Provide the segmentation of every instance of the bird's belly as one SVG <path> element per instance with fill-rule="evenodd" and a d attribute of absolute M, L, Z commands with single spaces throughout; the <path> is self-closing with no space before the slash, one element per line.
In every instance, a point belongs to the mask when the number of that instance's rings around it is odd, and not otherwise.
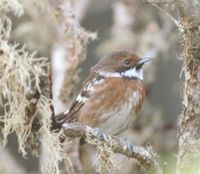
<path fill-rule="evenodd" d="M 102 123 L 98 126 L 101 128 L 106 131 L 106 132 L 110 134 L 115 135 L 119 134 L 123 132 L 127 129 L 134 119 L 135 117 L 135 113 L 133 113 L 133 111 L 132 107 L 133 103 L 128 102 L 123 105 L 122 105 L 120 109 L 116 110 L 115 109 L 108 111 L 110 112 L 105 113 L 102 115 L 102 119 L 104 118 L 105 120 L 101 122 Z"/>
<path fill-rule="evenodd" d="M 114 116 L 109 119 L 101 125 L 99 126 L 108 133 L 114 135 L 120 134 L 121 133 L 125 131 L 129 126 L 133 119 L 132 118 L 130 115 L 117 115 L 119 116 Z"/>

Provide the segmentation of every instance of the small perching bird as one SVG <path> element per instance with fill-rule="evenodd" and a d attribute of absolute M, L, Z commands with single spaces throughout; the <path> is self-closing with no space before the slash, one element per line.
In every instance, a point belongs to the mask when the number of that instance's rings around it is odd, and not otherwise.
<path fill-rule="evenodd" d="M 93 127 L 98 127 L 110 134 L 115 135 L 119 134 L 125 131 L 128 127 L 133 121 L 136 117 L 138 113 L 141 109 L 144 99 L 145 95 L 145 89 L 142 81 L 143 79 L 143 70 L 142 68 L 145 63 L 151 60 L 150 58 L 145 58 L 141 59 L 136 55 L 132 53 L 125 51 L 120 51 L 118 52 L 114 52 L 104 57 L 93 67 L 91 69 L 89 76 L 83 84 L 79 94 L 73 102 L 69 110 L 65 112 L 57 118 L 57 121 L 61 123 L 70 122 L 79 122 L 86 125 Z"/>

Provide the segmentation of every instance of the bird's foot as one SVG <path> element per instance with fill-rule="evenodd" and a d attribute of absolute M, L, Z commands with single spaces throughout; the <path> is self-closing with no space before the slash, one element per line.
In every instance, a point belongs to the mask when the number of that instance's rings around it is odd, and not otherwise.
<path fill-rule="evenodd" d="M 96 138 L 97 136 L 97 138 L 99 141 L 103 141 L 107 139 L 107 136 L 104 131 L 100 128 L 93 128 L 92 136 L 93 134 Z M 91 141 L 89 139 L 85 139 L 83 136 L 80 140 L 80 145 L 82 145 L 88 141 Z"/>
<path fill-rule="evenodd" d="M 100 128 L 95 128 L 96 137 L 101 141 L 108 139 L 107 138 L 107 136 L 105 132 Z"/>
<path fill-rule="evenodd" d="M 131 156 L 133 149 L 133 145 L 131 141 L 127 138 L 125 138 L 127 137 L 123 138 L 122 143 L 123 141 L 123 148 L 129 152 Z"/>

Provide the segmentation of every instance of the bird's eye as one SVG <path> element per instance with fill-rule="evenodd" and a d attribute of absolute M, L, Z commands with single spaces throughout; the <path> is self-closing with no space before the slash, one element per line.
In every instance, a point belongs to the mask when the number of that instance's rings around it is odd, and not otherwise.
<path fill-rule="evenodd" d="M 122 63 L 127 66 L 130 65 L 130 61 L 128 60 L 126 60 Z"/>

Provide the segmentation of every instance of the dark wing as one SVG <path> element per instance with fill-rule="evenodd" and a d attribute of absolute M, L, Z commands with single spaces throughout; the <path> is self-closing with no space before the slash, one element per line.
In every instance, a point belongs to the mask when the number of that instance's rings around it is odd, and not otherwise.
<path fill-rule="evenodd" d="M 61 113 L 57 115 L 56 116 L 56 122 L 60 125 L 64 123 L 65 122 L 74 122 L 78 121 L 78 113 L 80 109 L 84 106 L 84 102 L 83 100 L 81 101 L 82 98 L 84 98 L 82 92 L 81 92 L 73 102 L 71 105 L 70 109 L 67 111 Z"/>
<path fill-rule="evenodd" d="M 56 116 L 56 119 L 57 123 L 63 124 L 65 122 L 77 122 L 79 118 L 79 113 L 80 109 L 84 106 L 85 102 L 87 102 L 88 98 L 90 97 L 91 91 L 93 88 L 95 83 L 104 78 L 104 77 L 101 76 L 96 74 L 94 75 L 95 74 L 91 75 L 90 75 L 88 79 L 84 82 L 82 88 L 81 87 L 81 92 L 79 94 L 73 102 L 69 110 L 60 114 Z"/>

